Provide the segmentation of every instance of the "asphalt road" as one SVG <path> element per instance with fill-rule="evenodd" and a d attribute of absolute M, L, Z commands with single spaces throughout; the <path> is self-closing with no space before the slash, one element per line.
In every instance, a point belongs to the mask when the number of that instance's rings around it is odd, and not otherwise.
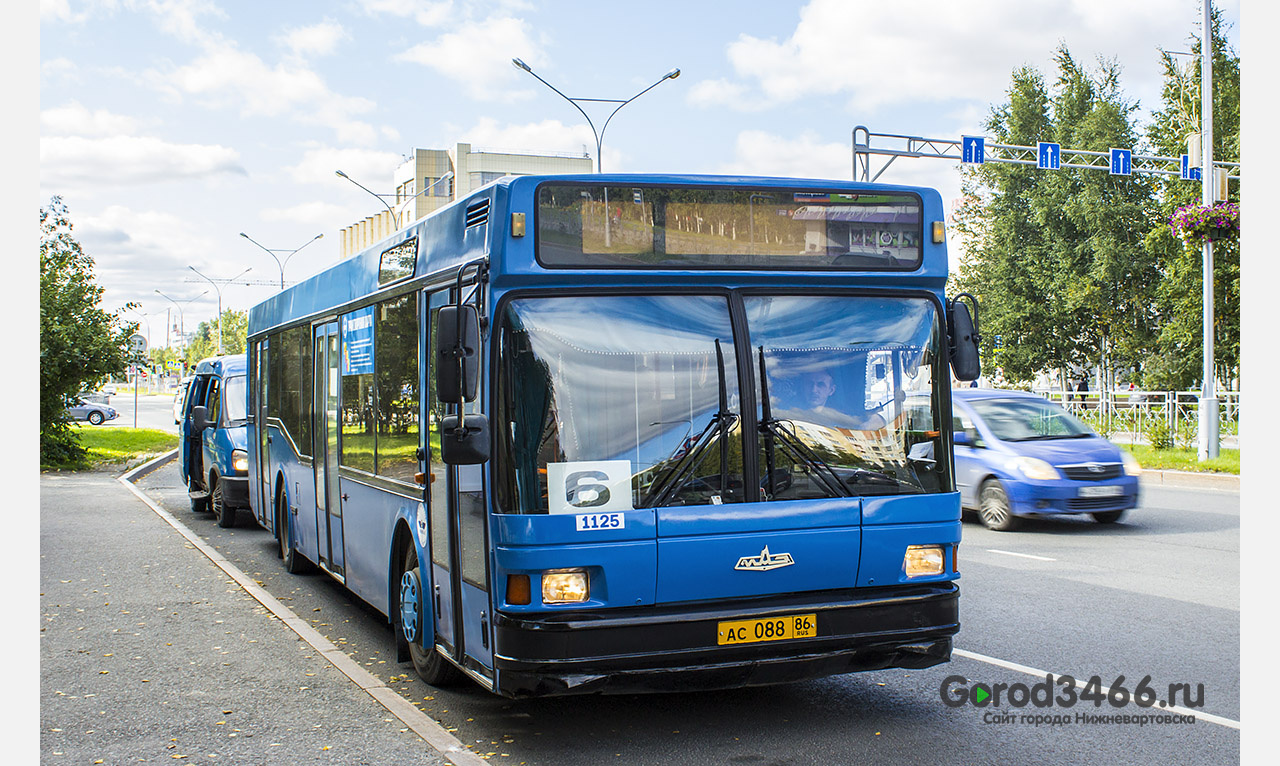
<path fill-rule="evenodd" d="M 1239 760 L 1239 684 L 1239 494 L 1231 491 L 1145 488 L 1142 505 L 1120 524 L 1105 526 L 1086 521 L 1032 521 L 1015 533 L 995 533 L 967 523 L 961 551 L 962 626 L 952 663 L 924 670 L 887 670 L 770 688 L 673 695 L 592 697 L 515 701 L 492 696 L 470 685 L 436 690 L 415 679 L 410 666 L 396 664 L 392 633 L 374 612 L 323 575 L 291 576 L 282 571 L 272 538 L 243 514 L 240 529 L 219 530 L 209 516 L 190 512 L 174 463 L 140 481 L 140 486 L 235 564 L 369 670 L 491 762 L 534 765 L 619 763 L 832 764 L 876 762 L 999 763 L 1229 763 Z M 1083 681 L 1096 674 L 1104 691 L 1117 681 L 1133 693 L 1144 676 L 1163 702 L 1171 683 L 1187 684 L 1200 711 L 1227 722 L 1140 725 L 1080 718 L 1076 715 L 1163 713 L 1162 709 L 1079 701 L 1047 707 L 950 707 L 942 703 L 940 688 L 949 676 L 962 675 L 969 683 L 1035 685 L 1035 671 L 1070 674 Z M 1059 715 L 1060 725 L 1039 724 L 1021 715 Z"/>
<path fill-rule="evenodd" d="M 136 427 L 147 428 L 176 433 L 177 427 L 172 418 L 173 394 L 149 394 L 142 393 L 137 396 L 137 414 Z M 101 427 L 135 427 L 135 399 L 132 393 L 112 395 L 108 397 L 108 404 L 119 412 L 119 418 L 105 422 Z"/>

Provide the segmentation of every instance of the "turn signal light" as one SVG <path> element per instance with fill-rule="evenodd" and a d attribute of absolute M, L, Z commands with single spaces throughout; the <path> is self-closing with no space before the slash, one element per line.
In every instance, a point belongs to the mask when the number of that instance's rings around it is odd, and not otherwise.
<path fill-rule="evenodd" d="M 531 603 L 531 591 L 529 574 L 515 574 L 507 576 L 506 603 L 513 605 L 527 605 Z"/>

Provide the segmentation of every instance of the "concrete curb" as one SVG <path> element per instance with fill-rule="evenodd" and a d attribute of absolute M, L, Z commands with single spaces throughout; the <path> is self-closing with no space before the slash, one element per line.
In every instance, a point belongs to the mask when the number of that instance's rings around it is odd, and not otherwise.
<path fill-rule="evenodd" d="M 1240 491 L 1240 476 L 1233 474 L 1144 469 L 1141 475 L 1142 484 L 1176 487 Z"/>

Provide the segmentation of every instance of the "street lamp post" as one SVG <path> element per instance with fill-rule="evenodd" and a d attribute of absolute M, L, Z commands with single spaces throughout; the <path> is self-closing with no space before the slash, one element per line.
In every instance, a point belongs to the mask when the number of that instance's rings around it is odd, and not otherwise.
<path fill-rule="evenodd" d="M 219 355 L 224 354 L 223 333 L 223 321 L 221 291 L 217 282 L 200 272 L 192 266 L 188 266 L 191 270 L 210 283 L 214 288 L 218 297 L 218 312 L 217 319 L 219 335 L 218 351 Z M 238 274 L 234 277 L 224 280 L 223 283 L 229 283 L 233 281 L 251 270 L 251 266 Z"/>
<path fill-rule="evenodd" d="M 588 98 L 575 98 L 567 96 L 536 73 L 524 62 L 518 58 L 513 58 L 512 62 L 515 67 L 529 73 L 560 96 L 568 101 L 584 116 L 595 137 L 597 145 L 597 173 L 601 173 L 601 156 L 604 133 L 613 116 L 624 106 L 668 79 L 676 79 L 680 74 L 678 67 L 668 72 L 661 78 L 646 88 L 625 100 Z M 598 102 L 618 104 L 605 121 L 601 129 L 597 131 L 593 121 L 587 113 L 577 102 Z"/>
<path fill-rule="evenodd" d="M 323 233 L 318 234 L 310 240 L 294 250 L 276 249 L 269 249 L 254 240 L 245 233 L 241 231 L 240 236 L 246 239 L 266 252 L 274 259 L 278 266 L 280 271 L 280 287 L 282 291 L 285 287 L 284 269 L 290 259 L 299 251 L 315 241 L 323 237 Z M 288 253 L 282 262 L 276 253 L 278 253 Z"/>
<path fill-rule="evenodd" d="M 399 229 L 399 223 L 397 215 L 390 205 L 383 197 L 388 195 L 381 195 L 372 191 L 353 179 L 341 170 L 336 170 L 335 174 L 340 177 L 346 179 L 374 197 L 387 208 L 392 217 L 392 221 L 396 228 Z"/>
<path fill-rule="evenodd" d="M 180 320 L 180 336 L 185 350 L 186 341 L 185 336 L 185 329 L 183 309 L 183 305 L 191 303 L 207 294 L 208 290 L 203 291 L 199 296 L 179 302 L 156 288 L 154 292 L 160 295 L 173 303 L 179 312 Z M 168 345 L 168 340 L 169 334 L 167 330 L 166 337 L 166 348 Z M 185 362 L 185 352 L 183 356 Z"/>
<path fill-rule="evenodd" d="M 1198 460 L 1203 461 L 1219 457 L 1219 416 L 1214 377 L 1214 323 L 1213 249 L 1212 238 L 1206 238 L 1202 247 L 1202 346 L 1202 383 L 1198 413 Z M 1202 204 L 1207 207 L 1215 204 L 1215 175 L 1213 161 L 1213 127 L 1212 68 L 1213 53 L 1210 0 L 1205 0 L 1203 7 L 1201 54 L 1202 177 Z"/>

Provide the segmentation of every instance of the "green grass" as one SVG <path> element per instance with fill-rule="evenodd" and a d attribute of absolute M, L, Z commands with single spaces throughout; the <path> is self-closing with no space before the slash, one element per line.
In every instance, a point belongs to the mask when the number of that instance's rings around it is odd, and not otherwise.
<path fill-rule="evenodd" d="M 107 464 L 121 463 L 147 455 L 158 455 L 178 447 L 178 435 L 154 429 L 120 427 L 99 427 L 78 425 L 72 427 L 77 433 L 83 446 L 88 450 L 88 467 L 91 468 Z"/>
<path fill-rule="evenodd" d="M 1240 474 L 1240 455 L 1238 449 L 1220 449 L 1218 458 L 1203 462 L 1198 461 L 1197 449 L 1174 448 L 1158 450 L 1146 445 L 1118 445 L 1132 453 L 1144 469 L 1163 470 L 1175 470 L 1197 472 L 1214 472 Z"/>

